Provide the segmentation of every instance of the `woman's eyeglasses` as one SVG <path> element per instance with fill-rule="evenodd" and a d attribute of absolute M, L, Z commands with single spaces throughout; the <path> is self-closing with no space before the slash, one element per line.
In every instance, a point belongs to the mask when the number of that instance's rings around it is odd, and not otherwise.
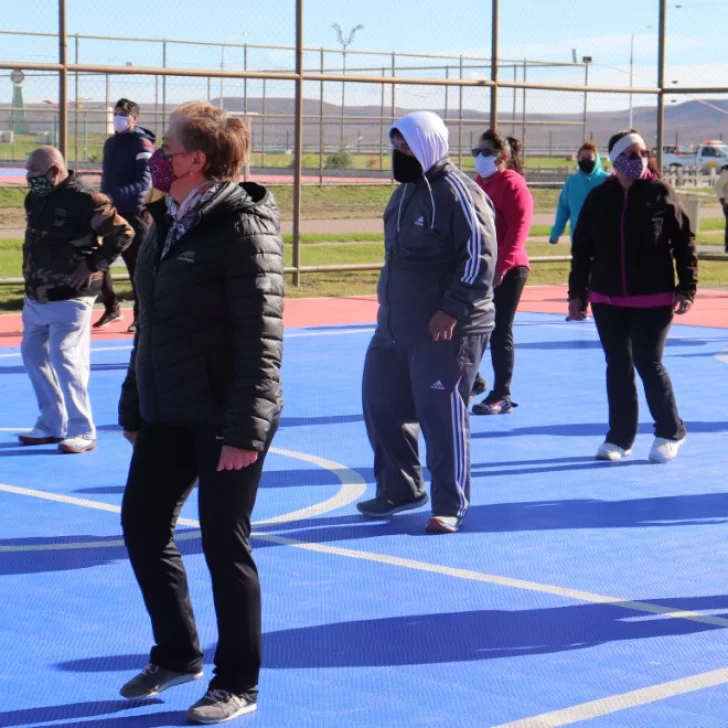
<path fill-rule="evenodd" d="M 476 158 L 480 155 L 487 157 L 495 157 L 499 153 L 494 150 L 490 149 L 473 148 L 471 151 L 472 157 Z"/>

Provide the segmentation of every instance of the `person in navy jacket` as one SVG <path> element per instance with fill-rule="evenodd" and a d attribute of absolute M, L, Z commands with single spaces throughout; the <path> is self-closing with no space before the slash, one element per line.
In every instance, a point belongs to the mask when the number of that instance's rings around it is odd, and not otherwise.
<path fill-rule="evenodd" d="M 134 275 L 139 248 L 147 233 L 148 224 L 142 210 L 146 195 L 151 186 L 151 174 L 149 168 L 149 160 L 154 150 L 155 134 L 137 125 L 140 113 L 139 105 L 133 101 L 123 98 L 115 104 L 113 121 L 115 134 L 106 140 L 103 151 L 103 163 L 101 191 L 110 197 L 121 216 L 125 218 L 133 228 L 135 235 L 132 243 L 123 254 L 123 259 L 127 267 L 134 292 Z M 122 317 L 118 298 L 114 290 L 111 275 L 107 269 L 104 274 L 100 298 L 106 310 L 93 328 L 101 328 Z M 130 334 L 136 330 L 137 307 L 134 293 L 134 320 L 129 328 Z"/>

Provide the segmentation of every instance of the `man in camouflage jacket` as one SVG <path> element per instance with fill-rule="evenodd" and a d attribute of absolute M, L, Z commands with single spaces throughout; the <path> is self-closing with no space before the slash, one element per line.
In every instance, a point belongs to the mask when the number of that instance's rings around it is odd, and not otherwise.
<path fill-rule="evenodd" d="M 40 415 L 32 431 L 18 437 L 25 446 L 58 443 L 61 452 L 78 453 L 95 449 L 96 437 L 88 393 L 90 362 L 90 325 L 93 306 L 100 289 L 103 273 L 133 240 L 133 229 L 116 211 L 108 197 L 95 192 L 68 170 L 60 152 L 52 147 L 41 147 L 31 154 L 26 165 L 29 192 L 25 201 L 27 226 L 23 248 L 23 273 L 25 284 L 23 323 L 22 357 L 38 401 Z"/>

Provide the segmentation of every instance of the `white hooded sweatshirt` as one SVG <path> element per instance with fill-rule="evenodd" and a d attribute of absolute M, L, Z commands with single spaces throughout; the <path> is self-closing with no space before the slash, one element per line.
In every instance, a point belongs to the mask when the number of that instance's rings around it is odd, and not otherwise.
<path fill-rule="evenodd" d="M 437 163 L 449 156 L 449 132 L 443 120 L 435 113 L 428 111 L 417 111 L 406 115 L 391 127 L 391 131 L 398 131 L 402 136 L 418 161 L 422 166 L 425 173 L 431 169 Z"/>

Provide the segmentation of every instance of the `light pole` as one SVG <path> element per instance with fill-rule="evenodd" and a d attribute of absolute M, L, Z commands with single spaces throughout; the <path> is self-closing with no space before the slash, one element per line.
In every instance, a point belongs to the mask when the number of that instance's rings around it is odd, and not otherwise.
<path fill-rule="evenodd" d="M 237 37 L 246 36 L 247 32 L 240 32 L 224 38 L 221 47 L 221 63 L 220 65 L 221 71 L 224 71 L 225 65 L 225 51 L 227 42 L 232 39 Z M 220 107 L 224 109 L 224 79 L 221 75 L 220 80 Z"/>
<path fill-rule="evenodd" d="M 342 45 L 342 75 L 346 75 L 346 54 L 347 48 L 353 40 L 355 34 L 365 26 L 359 24 L 352 28 L 348 35 L 345 35 L 340 25 L 334 22 L 331 26 L 337 33 L 338 42 Z M 345 135 L 344 131 L 345 117 L 345 81 L 342 80 L 341 120 L 341 127 L 340 148 L 344 149 L 344 141 Z"/>
<path fill-rule="evenodd" d="M 634 46 L 636 34 L 643 30 L 652 29 L 653 25 L 646 25 L 631 32 L 630 53 L 630 94 L 629 117 L 629 121 L 628 125 L 630 129 L 633 128 L 633 96 L 632 89 L 634 86 Z"/>

